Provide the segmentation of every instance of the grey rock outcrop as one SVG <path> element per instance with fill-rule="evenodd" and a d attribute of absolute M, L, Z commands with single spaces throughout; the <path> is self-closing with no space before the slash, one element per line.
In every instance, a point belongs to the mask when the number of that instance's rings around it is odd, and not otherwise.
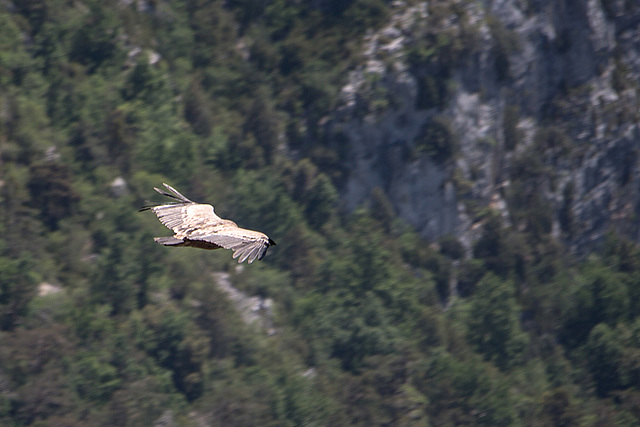
<path fill-rule="evenodd" d="M 341 93 L 341 103 L 327 123 L 330 134 L 347 141 L 349 174 L 341 197 L 350 210 L 367 202 L 374 187 L 382 188 L 399 215 L 430 240 L 453 232 L 468 247 L 475 238 L 473 206 L 489 206 L 499 209 L 506 223 L 526 229 L 526 221 L 515 223 L 508 195 L 513 192 L 512 179 L 522 179 L 517 164 L 540 163 L 544 174 L 535 178 L 535 190 L 550 210 L 551 233 L 581 253 L 595 247 L 612 227 L 640 242 L 640 165 L 637 153 L 640 146 L 640 5 L 624 1 L 546 2 L 506 0 L 478 2 L 459 1 L 451 11 L 433 10 L 429 2 L 394 2 L 394 11 L 386 27 L 367 35 L 363 64 L 351 74 Z M 458 37 L 461 43 L 474 43 L 458 49 L 458 58 L 450 59 L 445 74 L 431 75 L 440 65 L 433 60 L 433 51 L 426 51 L 427 66 L 417 66 L 412 62 L 410 50 L 421 43 L 420 38 L 441 36 L 444 41 Z M 425 133 L 425 127 L 439 118 L 450 124 L 455 153 L 440 159 L 428 150 L 435 134 Z M 437 78 L 446 93 L 440 102 L 423 102 L 425 78 Z M 439 49 L 453 57 L 455 48 L 452 43 Z"/>

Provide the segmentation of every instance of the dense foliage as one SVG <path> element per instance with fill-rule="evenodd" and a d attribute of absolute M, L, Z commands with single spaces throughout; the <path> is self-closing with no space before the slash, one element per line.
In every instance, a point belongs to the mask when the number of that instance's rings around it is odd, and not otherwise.
<path fill-rule="evenodd" d="M 529 225 L 521 229 L 506 227 L 493 210 L 477 210 L 483 232 L 469 255 L 452 236 L 428 243 L 397 219 L 382 191 L 374 191 L 372 205 L 348 214 L 340 210 L 339 193 L 344 179 L 344 146 L 326 141 L 321 122 L 334 103 L 346 71 L 357 64 L 359 43 L 366 30 L 382 24 L 390 8 L 383 0 L 317 1 L 193 0 L 137 1 L 95 0 L 16 0 L 0 6 L 0 308 L 0 425 L 492 425 L 633 425 L 640 421 L 640 249 L 613 234 L 602 253 L 578 262 L 568 257 L 554 238 L 535 188 L 542 166 L 525 162 L 514 168 L 513 217 Z M 152 215 L 135 213 L 161 182 L 169 182 L 195 200 L 213 202 L 219 214 L 265 232 L 278 242 L 263 262 L 239 269 L 227 251 L 172 250 L 155 245 L 151 237 L 169 234 Z M 422 85 L 424 108 L 443 104 L 452 58 L 441 54 L 456 41 L 434 37 L 407 53 L 414 65 L 440 71 Z M 271 333 L 246 323 L 215 284 L 214 272 L 227 271 L 236 288 L 275 301 Z M 445 118 L 434 117 L 416 143 L 416 153 L 446 162 L 455 152 L 454 136 Z M 547 129 L 537 143 L 571 144 L 556 129 Z M 566 216 L 562 232 L 571 232 L 571 217 Z M 513 48 L 505 35 L 502 49 Z M 492 32 L 506 31 L 493 22 Z"/>

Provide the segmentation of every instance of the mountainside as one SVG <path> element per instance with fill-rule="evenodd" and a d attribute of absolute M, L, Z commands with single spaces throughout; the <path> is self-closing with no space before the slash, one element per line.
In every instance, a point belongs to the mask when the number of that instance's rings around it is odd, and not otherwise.
<path fill-rule="evenodd" d="M 462 1 L 456 2 L 396 2 L 389 23 L 366 37 L 363 64 L 349 74 L 349 82 L 341 89 L 340 104 L 327 124 L 334 136 L 350 147 L 345 163 L 351 171 L 342 196 L 350 209 L 368 199 L 373 188 L 382 187 L 399 216 L 415 226 L 423 236 L 431 239 L 452 233 L 466 241 L 473 240 L 474 206 L 498 206 L 506 222 L 524 230 L 533 226 L 522 210 L 539 202 L 547 207 L 544 228 L 581 255 L 600 246 L 607 231 L 614 228 L 638 242 L 638 221 L 640 173 L 638 163 L 640 54 L 640 7 L 632 2 L 578 2 Z"/>
<path fill-rule="evenodd" d="M 640 422 L 640 284 L 638 132 L 640 65 L 640 6 L 629 0 L 574 1 L 196 0 L 4 0 L 0 4 L 0 426 L 467 426 L 636 425 Z M 244 228 L 262 231 L 277 242 L 262 261 L 239 265 L 228 250 L 160 247 L 153 238 L 173 234 L 151 213 L 137 210 L 160 200 L 153 188 L 165 182 Z"/>

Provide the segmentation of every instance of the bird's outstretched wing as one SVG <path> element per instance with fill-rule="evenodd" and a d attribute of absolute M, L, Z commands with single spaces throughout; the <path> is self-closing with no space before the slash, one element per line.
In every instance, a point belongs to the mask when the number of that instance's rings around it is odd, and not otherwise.
<path fill-rule="evenodd" d="M 239 258 L 239 264 L 247 259 L 250 264 L 256 259 L 263 260 L 269 246 L 275 245 L 275 242 L 263 233 L 256 231 L 240 228 L 232 222 L 232 225 L 228 225 L 221 228 L 217 233 L 203 236 L 195 236 L 191 239 L 196 239 L 217 245 L 226 249 L 230 249 L 234 251 L 233 259 Z"/>
<path fill-rule="evenodd" d="M 176 200 L 169 203 L 155 206 L 150 206 L 140 209 L 145 210 L 149 209 L 155 213 L 162 224 L 174 231 L 176 238 L 184 238 L 195 232 L 201 232 L 214 231 L 216 226 L 220 224 L 223 220 L 215 214 L 213 206 L 208 204 L 199 204 L 188 199 L 168 184 L 163 184 L 171 193 L 158 188 L 153 188 L 160 194 Z"/>
<path fill-rule="evenodd" d="M 275 245 L 275 242 L 263 233 L 238 227 L 233 221 L 223 219 L 217 216 L 212 205 L 193 202 L 167 184 L 163 184 L 169 192 L 154 187 L 157 192 L 175 200 L 169 203 L 153 206 L 147 206 L 139 210 L 152 210 L 157 216 L 162 224 L 171 229 L 176 234 L 172 237 L 165 237 L 155 238 L 155 242 L 168 246 L 188 246 L 209 249 L 226 248 L 234 251 L 233 259 L 238 258 L 240 263 L 246 260 L 251 264 L 255 259 L 262 260 L 269 246 Z"/>

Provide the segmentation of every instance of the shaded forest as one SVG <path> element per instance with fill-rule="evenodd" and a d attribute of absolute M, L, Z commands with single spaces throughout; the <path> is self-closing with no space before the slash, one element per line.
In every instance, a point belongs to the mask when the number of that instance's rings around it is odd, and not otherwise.
<path fill-rule="evenodd" d="M 482 228 L 470 254 L 453 235 L 427 242 L 397 216 L 382 191 L 374 191 L 371 202 L 349 213 L 339 202 L 345 179 L 347 142 L 329 138 L 321 124 L 335 104 L 346 73 L 359 63 L 362 36 L 385 22 L 391 6 L 383 0 L 318 1 L 204 0 L 17 0 L 0 4 L 0 324 L 0 424 L 10 426 L 160 425 L 164 426 L 439 425 L 537 426 L 637 425 L 640 418 L 640 248 L 612 231 L 601 250 L 576 260 L 553 237 L 534 182 L 545 171 L 535 163 L 522 162 L 514 170 L 531 191 L 514 194 L 519 216 L 531 220 L 526 230 L 507 226 L 491 207 L 477 207 L 474 214 Z M 135 212 L 155 197 L 153 187 L 168 182 L 193 200 L 213 204 L 218 215 L 270 235 L 277 243 L 263 261 L 239 267 L 228 251 L 165 248 L 153 243 L 153 236 L 171 235 L 152 214 Z M 236 289 L 273 302 L 269 330 L 246 321 L 215 282 L 216 272 L 225 272 Z M 443 162 L 455 154 L 443 124 L 422 140 L 416 152 Z M 443 41 L 433 37 L 420 46 L 423 54 Z"/>

